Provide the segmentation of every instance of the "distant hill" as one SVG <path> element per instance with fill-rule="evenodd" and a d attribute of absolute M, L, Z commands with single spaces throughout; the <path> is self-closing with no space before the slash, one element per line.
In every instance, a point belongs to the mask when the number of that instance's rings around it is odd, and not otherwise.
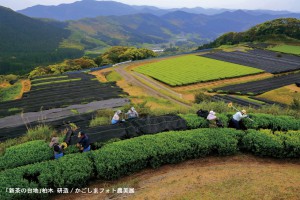
<path fill-rule="evenodd" d="M 0 70 L 0 74 L 20 72 L 19 73 L 30 71 L 35 66 L 40 64 L 58 61 L 66 57 L 72 57 L 75 55 L 79 55 L 83 52 L 77 51 L 79 50 L 63 49 L 59 48 L 60 42 L 69 37 L 71 32 L 65 29 L 66 24 L 59 23 L 51 21 L 44 21 L 33 19 L 15 12 L 7 8 L 0 6 Z"/>
<path fill-rule="evenodd" d="M 31 7 L 18 11 L 23 14 L 31 17 L 40 18 L 47 18 L 54 19 L 62 21 L 67 20 L 76 20 L 84 18 L 92 18 L 100 16 L 117 16 L 130 15 L 142 13 L 146 13 L 161 16 L 171 12 L 177 11 L 181 11 L 190 13 L 197 14 L 213 15 L 220 14 L 227 11 L 234 11 L 236 10 L 222 9 L 207 9 L 199 7 L 191 8 L 183 8 L 163 9 L 152 6 L 133 6 L 113 1 L 83 0 L 68 4 L 62 4 L 55 6 L 45 6 L 39 5 Z M 263 15 L 261 14 L 275 15 L 290 14 L 289 12 L 285 11 L 256 10 L 243 10 L 247 13 L 253 15 Z"/>
<path fill-rule="evenodd" d="M 43 6 L 41 5 L 35 6 L 18 11 L 23 14 L 31 17 L 44 18 L 49 18 L 59 20 L 76 20 L 84 18 L 92 17 L 105 16 L 113 16 L 111 15 L 120 16 L 125 15 L 136 14 L 140 12 L 133 7 L 122 3 L 111 1 L 102 1 L 86 0 L 79 1 L 69 4 L 63 4 L 56 6 Z"/>
<path fill-rule="evenodd" d="M 223 34 L 229 32 L 236 31 L 236 32 L 246 30 L 255 25 L 269 20 L 276 19 L 278 15 L 253 15 L 243 11 L 239 10 L 232 12 L 226 12 L 216 15 L 211 16 L 200 14 L 194 14 L 181 11 L 174 11 L 161 16 L 158 16 L 150 14 L 139 14 L 120 16 L 103 16 L 95 18 L 87 18 L 69 22 L 69 28 L 75 36 L 70 37 L 69 43 L 78 43 L 78 45 L 83 45 L 83 48 L 90 49 L 101 47 L 117 45 L 132 45 L 137 46 L 144 43 L 157 44 L 167 42 L 169 42 L 172 37 L 175 42 L 177 37 L 182 37 L 188 41 L 200 44 L 206 40 L 213 40 Z"/>
<path fill-rule="evenodd" d="M 290 41 L 296 42 L 296 41 L 300 42 L 300 20 L 295 18 L 280 18 L 257 25 L 244 32 L 230 32 L 223 35 L 218 38 L 210 44 L 203 45 L 200 49 L 205 48 L 211 48 L 218 47 L 222 45 L 231 45 L 238 44 L 242 42 L 259 42 L 274 41 L 278 40 L 283 42 L 285 41 L 289 42 Z"/>

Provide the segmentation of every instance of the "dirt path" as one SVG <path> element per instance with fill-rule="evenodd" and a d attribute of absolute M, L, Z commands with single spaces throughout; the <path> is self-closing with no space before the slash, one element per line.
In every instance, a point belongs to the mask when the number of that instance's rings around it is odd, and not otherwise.
<path fill-rule="evenodd" d="M 122 65 L 118 66 L 120 67 L 115 68 L 116 72 L 118 72 L 128 83 L 133 85 L 138 86 L 144 89 L 145 93 L 146 93 L 149 95 L 155 96 L 157 97 L 161 97 L 176 103 L 182 106 L 186 107 L 190 107 L 190 106 L 175 99 L 156 90 L 134 77 L 131 73 L 126 71 L 125 68 L 131 65 L 129 64 L 126 64 Z M 167 93 L 171 93 L 162 86 L 158 85 L 155 85 L 154 87 L 160 90 L 166 91 Z M 142 77 L 140 78 L 142 78 L 150 84 L 149 80 L 145 79 Z"/>
<path fill-rule="evenodd" d="M 91 189 L 96 188 L 112 189 L 123 188 L 134 188 L 134 194 L 128 194 L 106 193 L 106 192 L 95 194 L 77 194 L 59 195 L 52 198 L 56 200 L 78 200 L 87 199 L 91 200 L 112 199 L 149 200 L 163 199 L 167 200 L 192 199 L 258 199 L 300 199 L 300 160 L 278 160 L 266 158 L 260 158 L 249 155 L 239 155 L 228 157 L 211 157 L 188 161 L 174 165 L 167 165 L 163 166 L 158 169 L 147 169 L 133 175 L 122 178 L 118 181 L 104 182 L 95 182 L 86 187 Z"/>

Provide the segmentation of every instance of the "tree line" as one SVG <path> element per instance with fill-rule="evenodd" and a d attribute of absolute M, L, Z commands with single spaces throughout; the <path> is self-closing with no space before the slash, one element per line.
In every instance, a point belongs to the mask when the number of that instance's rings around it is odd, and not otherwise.
<path fill-rule="evenodd" d="M 222 45 L 233 45 L 245 42 L 253 42 L 257 41 L 259 42 L 263 42 L 267 40 L 272 40 L 277 38 L 282 39 L 286 39 L 290 38 L 300 40 L 300 20 L 293 18 L 280 18 L 257 25 L 251 28 L 245 32 L 230 32 L 225 34 L 221 36 L 211 43 L 200 46 L 199 49 L 213 48 L 218 47 Z"/>
<path fill-rule="evenodd" d="M 156 53 L 151 50 L 143 48 L 128 47 L 122 46 L 116 46 L 111 48 L 102 54 L 101 54 L 94 58 L 92 58 L 85 56 L 75 59 L 67 59 L 60 63 L 46 66 L 39 66 L 37 67 L 29 73 L 29 78 L 34 78 L 32 77 L 54 74 L 61 74 L 68 71 L 75 71 L 92 68 L 106 65 L 111 64 L 132 60 L 140 60 L 157 56 Z"/>

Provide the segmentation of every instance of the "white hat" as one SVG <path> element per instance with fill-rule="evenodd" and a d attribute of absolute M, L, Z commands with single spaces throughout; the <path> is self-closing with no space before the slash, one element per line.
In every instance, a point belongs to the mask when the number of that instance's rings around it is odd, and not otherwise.
<path fill-rule="evenodd" d="M 55 145 L 53 144 L 57 144 L 60 142 L 58 140 L 60 139 L 58 137 L 54 137 L 51 139 L 51 143 L 50 141 L 49 147 L 53 147 Z"/>
<path fill-rule="evenodd" d="M 119 110 L 115 113 L 120 114 L 123 112 L 120 110 Z"/>
<path fill-rule="evenodd" d="M 217 114 L 213 111 L 210 111 L 209 114 L 213 115 Z"/>
<path fill-rule="evenodd" d="M 132 108 L 130 109 L 134 111 L 136 109 L 134 107 L 130 107 Z"/>

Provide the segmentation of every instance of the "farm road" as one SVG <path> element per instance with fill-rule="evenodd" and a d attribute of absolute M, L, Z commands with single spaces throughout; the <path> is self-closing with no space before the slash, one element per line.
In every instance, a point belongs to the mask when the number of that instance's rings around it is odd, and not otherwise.
<path fill-rule="evenodd" d="M 24 121 L 28 124 L 32 122 L 38 121 L 49 122 L 56 120 L 65 118 L 71 116 L 75 114 L 82 114 L 91 111 L 99 110 L 100 109 L 120 107 L 129 103 L 129 100 L 125 98 L 115 98 L 117 99 L 112 99 L 100 101 L 97 101 L 86 104 L 80 105 L 72 105 L 65 108 L 57 108 L 38 112 L 34 112 L 24 113 L 22 118 L 21 114 L 16 115 L 7 117 L 0 119 L 0 128 L 16 127 L 24 124 Z"/>
<path fill-rule="evenodd" d="M 178 97 L 179 98 L 181 97 L 180 94 L 175 92 L 164 86 L 160 84 L 141 74 L 135 73 L 136 72 L 131 73 L 126 71 L 125 68 L 129 66 L 130 64 L 131 63 L 127 64 L 120 65 L 116 68 L 115 69 L 127 82 L 135 85 L 140 87 L 144 89 L 145 93 L 149 94 L 153 96 L 160 97 L 171 101 L 182 106 L 189 107 L 191 107 L 190 106 L 175 99 L 169 96 L 158 91 L 159 90 L 161 90 Z M 146 82 L 158 89 L 158 90 L 154 89 L 143 82 Z M 134 76 L 138 76 L 139 78 L 143 80 L 144 81 L 141 81 Z"/>

